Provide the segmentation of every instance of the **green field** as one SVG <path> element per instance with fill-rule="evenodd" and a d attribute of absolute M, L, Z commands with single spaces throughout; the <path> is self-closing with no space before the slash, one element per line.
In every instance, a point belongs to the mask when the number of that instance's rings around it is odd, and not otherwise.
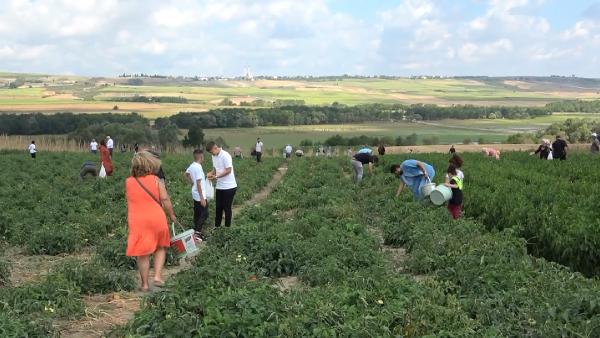
<path fill-rule="evenodd" d="M 366 78 L 359 79 L 341 78 L 337 81 L 314 79 L 265 80 L 249 81 L 237 79 L 225 80 L 198 81 L 178 79 L 142 79 L 145 85 L 133 86 L 127 84 L 127 78 L 92 78 L 0 73 L 0 87 L 18 79 L 21 86 L 16 89 L 0 89 L 0 111 L 106 111 L 117 105 L 125 112 L 136 111 L 151 117 L 167 116 L 182 111 L 199 111 L 217 107 L 223 99 L 228 98 L 236 104 L 245 101 L 263 100 L 268 102 L 278 100 L 301 100 L 310 105 L 327 105 L 336 102 L 351 105 L 370 103 L 427 103 L 445 105 L 458 104 L 539 106 L 549 102 L 568 99 L 600 99 L 599 88 L 582 88 L 562 79 L 536 78 L 516 81 L 502 78 L 468 79 L 464 78 L 398 79 Z M 180 96 L 188 99 L 190 103 L 182 105 L 148 103 L 114 102 L 114 98 L 121 98 L 134 95 L 157 96 Z"/>
<path fill-rule="evenodd" d="M 385 155 L 360 185 L 352 183 L 352 170 L 347 158 L 294 158 L 272 179 L 282 160 L 270 158 L 260 165 L 249 159 L 233 160 L 240 188 L 235 204 L 245 201 L 230 228 L 207 229 L 211 236 L 191 263 L 177 268 L 177 259 L 169 258 L 167 285 L 150 293 L 135 292 L 138 285 L 135 261 L 124 255 L 127 238 L 127 214 L 124 186 L 130 155 L 115 153 L 115 177 L 82 182 L 77 179 L 78 166 L 93 155 L 41 152 L 35 161 L 22 152 L 2 152 L 0 203 L 6 206 L 0 216 L 1 247 L 0 264 L 0 332 L 7 337 L 103 336 L 118 337 L 596 337 L 600 336 L 599 279 L 582 275 L 597 276 L 600 238 L 593 194 L 600 185 L 595 156 L 575 153 L 567 162 L 542 161 L 525 153 L 504 153 L 501 162 L 473 154 L 465 154 L 465 216 L 457 222 L 451 219 L 446 208 L 416 201 L 409 190 L 394 198 L 399 180 L 388 173 L 390 165 L 412 157 L 432 164 L 438 173 L 432 180 L 441 184 L 448 157 L 444 154 Z M 178 218 L 185 225 L 191 224 L 192 212 L 189 187 L 181 175 L 190 161 L 189 156 L 168 154 L 163 156 L 169 192 Z M 53 180 L 38 180 L 49 175 Z"/>

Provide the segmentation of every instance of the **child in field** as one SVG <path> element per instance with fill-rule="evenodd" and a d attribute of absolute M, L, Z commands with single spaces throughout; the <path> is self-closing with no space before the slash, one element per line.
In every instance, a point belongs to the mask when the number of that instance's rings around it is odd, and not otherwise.
<path fill-rule="evenodd" d="M 454 164 L 450 164 L 447 170 L 447 173 L 449 177 L 449 182 L 444 184 L 446 186 L 452 189 L 452 197 L 448 203 L 448 209 L 454 220 L 460 219 L 461 215 L 463 200 L 463 181 L 458 175 L 458 170 Z"/>

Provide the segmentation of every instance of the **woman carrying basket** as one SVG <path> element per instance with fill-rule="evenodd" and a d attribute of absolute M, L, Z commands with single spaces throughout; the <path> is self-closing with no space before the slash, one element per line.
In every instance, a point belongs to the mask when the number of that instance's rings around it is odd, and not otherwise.
<path fill-rule="evenodd" d="M 166 257 L 166 250 L 170 245 L 170 237 L 165 210 L 173 223 L 177 221 L 174 214 L 172 205 L 164 183 L 155 174 L 161 166 L 161 161 L 149 152 L 141 151 L 132 156 L 131 175 L 126 181 L 126 196 L 128 211 L 128 224 L 129 228 L 126 255 L 132 257 L 136 257 L 141 281 L 141 290 L 146 292 L 150 289 L 148 284 L 150 265 L 150 255 L 154 255 L 154 286 L 159 287 L 165 286 L 161 276 Z"/>

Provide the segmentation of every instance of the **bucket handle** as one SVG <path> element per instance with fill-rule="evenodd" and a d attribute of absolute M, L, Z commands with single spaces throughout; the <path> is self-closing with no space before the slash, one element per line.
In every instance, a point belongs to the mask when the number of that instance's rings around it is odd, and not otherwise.
<path fill-rule="evenodd" d="M 181 229 L 185 231 L 185 228 L 177 221 L 178 222 L 173 222 L 171 223 L 171 227 L 173 235 L 174 238 L 176 235 L 175 227 L 175 223 L 177 223 L 177 224 Z"/>

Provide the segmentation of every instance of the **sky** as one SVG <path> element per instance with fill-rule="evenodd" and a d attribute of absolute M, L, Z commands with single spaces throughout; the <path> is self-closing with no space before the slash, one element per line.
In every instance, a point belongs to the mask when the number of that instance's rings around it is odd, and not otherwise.
<path fill-rule="evenodd" d="M 111 76 L 123 73 L 140 73 L 193 76 L 242 76 L 247 66 L 254 75 L 391 75 L 400 76 L 423 75 L 462 76 L 572 75 L 600 78 L 600 0 L 261 0 L 0 0 L 0 71 Z"/>

